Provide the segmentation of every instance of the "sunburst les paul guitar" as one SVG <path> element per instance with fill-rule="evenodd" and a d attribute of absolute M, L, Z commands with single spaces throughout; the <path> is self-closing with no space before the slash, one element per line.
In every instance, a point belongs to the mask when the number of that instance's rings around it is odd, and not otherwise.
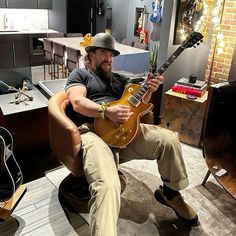
<path fill-rule="evenodd" d="M 147 81 L 145 81 L 140 85 L 136 84 L 132 84 L 126 87 L 121 98 L 121 99 L 111 102 L 108 106 L 121 105 L 128 105 L 133 113 L 132 117 L 128 121 L 124 123 L 116 123 L 109 119 L 95 118 L 95 122 L 94 124 L 96 133 L 111 147 L 120 148 L 124 147 L 134 140 L 139 130 L 140 124 L 140 118 L 154 107 L 151 103 L 145 103 L 142 99 L 148 89 Z M 203 37 L 201 33 L 197 32 L 192 32 L 187 38 L 167 60 L 163 64 L 160 68 L 158 68 L 154 74 L 163 74 L 164 72 L 172 63 L 186 48 L 197 47 L 194 45 L 199 45 Z"/>

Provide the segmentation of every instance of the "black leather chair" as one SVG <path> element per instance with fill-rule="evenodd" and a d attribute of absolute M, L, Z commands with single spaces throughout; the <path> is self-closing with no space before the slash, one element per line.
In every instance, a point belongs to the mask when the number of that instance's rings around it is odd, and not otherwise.
<path fill-rule="evenodd" d="M 236 96 L 236 81 L 232 81 L 213 85 L 209 87 L 207 104 L 202 135 L 203 149 L 203 154 L 209 169 L 202 184 L 205 185 L 206 181 L 211 173 L 223 187 L 225 189 L 230 193 L 230 195 L 236 198 L 236 116 L 235 112 Z M 217 173 L 224 168 L 227 172 L 220 177 Z"/>

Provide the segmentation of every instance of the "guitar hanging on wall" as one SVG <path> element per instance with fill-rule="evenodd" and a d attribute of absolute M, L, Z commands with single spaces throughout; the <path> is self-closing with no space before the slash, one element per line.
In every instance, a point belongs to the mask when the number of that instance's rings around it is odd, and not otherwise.
<path fill-rule="evenodd" d="M 155 4 L 153 1 L 152 5 L 153 11 L 150 18 L 151 22 L 156 23 L 160 23 L 162 19 L 161 14 L 162 9 L 162 5 L 161 4 L 162 0 L 159 0 L 159 3 L 158 0 L 155 0 Z"/>
<path fill-rule="evenodd" d="M 3 202 L 9 200 L 20 186 L 22 184 L 23 180 L 23 176 L 20 168 L 16 161 L 14 156 L 13 153 L 13 140 L 12 136 L 9 131 L 5 128 L 0 126 L 0 202 Z"/>
<path fill-rule="evenodd" d="M 148 45 L 148 31 L 144 28 L 146 28 L 146 19 L 149 13 L 147 11 L 146 6 L 144 6 L 144 10 L 141 14 L 139 21 L 141 21 L 140 25 L 142 26 L 138 28 L 139 36 L 139 42 Z"/>
<path fill-rule="evenodd" d="M 95 122 L 94 125 L 96 133 L 111 147 L 122 148 L 124 147 L 134 140 L 138 132 L 140 125 L 140 117 L 145 114 L 153 108 L 153 104 L 143 102 L 143 97 L 146 93 L 148 89 L 147 81 L 144 81 L 142 85 L 132 84 L 126 87 L 122 96 L 119 100 L 111 102 L 109 106 L 119 105 L 120 104 L 124 105 L 128 105 L 133 113 L 132 117 L 125 123 L 118 123 L 114 122 L 109 119 L 103 119 L 99 117 L 95 118 Z M 195 47 L 195 44 L 199 45 L 203 37 L 201 33 L 197 32 L 194 32 L 188 36 L 188 37 L 164 63 L 154 74 L 162 75 L 165 71 L 186 48 Z"/>
<path fill-rule="evenodd" d="M 105 15 L 104 14 L 104 4 L 103 0 L 98 0 L 98 2 L 97 7 L 98 5 L 97 10 L 97 14 L 101 16 Z"/>

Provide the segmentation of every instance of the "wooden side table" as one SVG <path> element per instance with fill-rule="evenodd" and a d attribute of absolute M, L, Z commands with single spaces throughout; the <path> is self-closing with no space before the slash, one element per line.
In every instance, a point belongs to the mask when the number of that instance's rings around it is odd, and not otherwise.
<path fill-rule="evenodd" d="M 162 117 L 160 126 L 176 132 L 178 132 L 180 141 L 194 146 L 201 147 L 201 136 L 205 110 L 207 97 L 208 93 L 207 92 L 201 97 L 194 100 L 188 99 L 185 94 L 177 93 L 170 90 L 165 93 L 164 98 L 162 113 Z"/>

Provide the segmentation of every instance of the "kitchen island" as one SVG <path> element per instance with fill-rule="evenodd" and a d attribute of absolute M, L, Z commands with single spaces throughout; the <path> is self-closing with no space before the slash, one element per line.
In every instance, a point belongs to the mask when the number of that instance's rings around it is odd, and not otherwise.
<path fill-rule="evenodd" d="M 113 62 L 113 70 L 116 71 L 127 71 L 131 72 L 135 74 L 139 73 L 143 73 L 148 70 L 149 64 L 149 51 L 129 46 L 116 42 L 115 48 L 120 51 L 120 55 L 116 57 L 114 57 Z M 67 37 L 65 38 L 47 38 L 49 39 L 53 42 L 54 42 L 65 45 L 67 47 L 69 47 L 80 50 L 82 56 L 85 55 L 85 48 L 79 44 L 83 41 L 83 37 Z M 44 39 L 39 39 L 42 40 Z"/>

